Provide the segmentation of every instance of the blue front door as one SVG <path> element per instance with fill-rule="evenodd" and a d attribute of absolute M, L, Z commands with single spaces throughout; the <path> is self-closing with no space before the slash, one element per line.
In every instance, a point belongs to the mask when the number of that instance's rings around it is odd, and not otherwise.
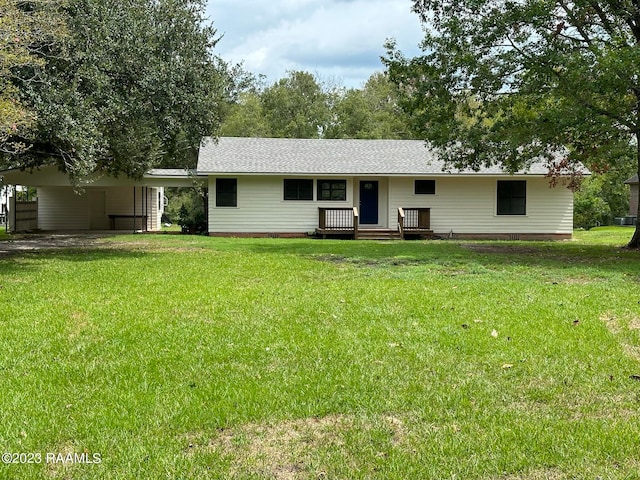
<path fill-rule="evenodd" d="M 360 224 L 378 224 L 378 181 L 361 181 L 360 184 Z"/>

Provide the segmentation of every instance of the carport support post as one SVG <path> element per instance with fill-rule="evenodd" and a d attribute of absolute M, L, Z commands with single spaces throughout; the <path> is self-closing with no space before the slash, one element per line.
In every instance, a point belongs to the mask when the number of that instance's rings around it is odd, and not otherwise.
<path fill-rule="evenodd" d="M 143 197 L 143 202 L 142 217 L 144 220 L 144 224 L 142 224 L 142 219 L 140 224 L 144 227 L 141 229 L 145 232 L 147 231 L 147 227 L 146 223 L 147 223 L 146 217 L 147 209 L 147 204 L 148 200 L 147 195 L 147 191 L 148 187 L 144 186 L 143 189 L 144 194 Z"/>
<path fill-rule="evenodd" d="M 147 185 L 145 188 L 145 213 L 144 211 L 145 219 L 145 232 L 149 232 L 149 188 Z"/>
<path fill-rule="evenodd" d="M 133 233 L 136 233 L 136 188 L 134 185 L 133 190 Z"/>
<path fill-rule="evenodd" d="M 145 220 L 144 221 L 144 229 L 143 227 L 144 232 L 148 232 L 148 201 L 149 203 L 148 194 L 148 188 L 146 185 L 144 188 L 144 205 L 143 216 Z"/>
<path fill-rule="evenodd" d="M 12 184 L 12 195 L 10 198 L 9 205 L 11 210 L 10 214 L 14 215 L 13 216 L 13 221 L 10 226 L 10 230 L 12 234 L 16 232 L 17 216 L 16 206 L 17 202 L 17 186 Z"/>

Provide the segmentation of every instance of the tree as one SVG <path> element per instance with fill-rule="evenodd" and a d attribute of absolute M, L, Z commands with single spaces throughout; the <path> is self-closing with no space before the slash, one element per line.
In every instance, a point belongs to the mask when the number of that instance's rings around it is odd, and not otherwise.
<path fill-rule="evenodd" d="M 258 80 L 244 83 L 250 87 L 239 93 L 226 112 L 220 132 L 223 136 L 283 137 L 296 138 L 369 138 L 402 139 L 415 138 L 409 118 L 401 109 L 399 103 L 399 93 L 396 85 L 390 82 L 387 76 L 381 73 L 373 74 L 361 89 L 348 89 L 318 81 L 314 75 L 306 72 L 289 72 L 286 77 L 267 87 Z"/>
<path fill-rule="evenodd" d="M 623 217 L 629 214 L 629 186 L 623 182 L 633 176 L 635 170 L 633 158 L 620 159 L 604 171 L 592 172 L 591 176 L 584 181 L 574 198 L 574 226 L 588 228 L 598 225 L 609 225 L 613 223 L 615 217 Z"/>
<path fill-rule="evenodd" d="M 64 31 L 58 11 L 62 1 L 42 0 L 37 3 L 13 0 L 0 0 L 0 153 L 11 154 L 22 151 L 26 145 L 11 139 L 18 135 L 24 135 L 33 124 L 34 116 L 21 101 L 19 91 L 14 84 L 18 77 L 20 71 L 24 71 L 26 66 L 32 68 L 43 65 L 42 55 L 51 43 L 62 38 Z M 21 81 L 38 81 L 36 76 L 21 79 Z"/>
<path fill-rule="evenodd" d="M 575 193 L 574 202 L 574 212 L 573 217 L 574 227 L 587 229 L 604 224 L 608 224 L 613 215 L 612 210 L 602 196 L 601 184 L 602 178 L 589 178 L 581 187 L 580 191 Z"/>
<path fill-rule="evenodd" d="M 316 138 L 324 136 L 330 121 L 333 93 L 311 73 L 299 71 L 287 72 L 287 76 L 268 86 L 264 86 L 264 76 L 250 78 L 248 74 L 242 88 L 226 110 L 220 133 L 224 136 L 242 136 L 296 138 Z"/>
<path fill-rule="evenodd" d="M 265 116 L 260 94 L 256 92 L 245 92 L 240 94 L 238 101 L 230 106 L 222 124 L 220 131 L 220 136 L 241 137 L 272 137 L 272 132 L 268 121 Z"/>
<path fill-rule="evenodd" d="M 34 128 L 27 134 L 11 136 L 28 148 L 16 154 L 5 154 L 2 159 L 5 165 L 25 167 L 54 163 L 75 178 L 96 171 L 139 177 L 150 168 L 157 166 L 194 166 L 201 137 L 215 133 L 219 123 L 219 108 L 228 93 L 229 74 L 227 65 L 211 53 L 217 41 L 215 30 L 204 23 L 205 0 L 69 0 L 63 11 L 69 35 L 43 52 L 39 64 L 23 66 L 13 84 L 19 90 L 21 102 L 35 114 Z M 33 82 L 20 80 L 37 74 L 41 81 Z"/>
<path fill-rule="evenodd" d="M 162 220 L 164 222 L 176 223 L 183 227 L 183 232 L 198 233 L 205 233 L 207 230 L 207 205 L 208 199 L 206 191 L 200 188 L 186 187 L 170 187 L 165 189 L 165 193 L 168 198 L 168 204 L 165 209 Z"/>
<path fill-rule="evenodd" d="M 261 96 L 265 86 L 265 75 L 256 76 L 244 70 L 240 64 L 232 70 L 233 92 L 229 97 L 229 101 L 224 110 L 223 119 L 220 131 L 220 136 L 241 137 L 271 137 L 271 128 L 267 120 L 263 109 Z"/>
<path fill-rule="evenodd" d="M 307 72 L 294 71 L 288 72 L 287 76 L 265 89 L 261 96 L 263 112 L 271 128 L 272 136 L 290 138 L 317 138 L 323 136 L 331 117 L 329 105 L 330 98 L 314 75 Z"/>
<path fill-rule="evenodd" d="M 579 161 L 599 170 L 631 153 L 640 172 L 640 5 L 634 1 L 599 2 L 590 0 L 414 0 L 414 10 L 425 24 L 424 55 L 407 60 L 390 41 L 385 61 L 391 79 L 399 85 L 403 94 L 403 106 L 411 113 L 422 136 L 441 152 L 441 157 L 455 168 L 499 164 L 514 172 L 538 158 L 547 160 L 552 178 L 562 173 L 575 173 Z M 640 247 L 640 228 L 636 230 L 628 246 L 634 248 Z"/>
<path fill-rule="evenodd" d="M 399 102 L 399 93 L 396 85 L 390 82 L 387 75 L 380 73 L 374 73 L 367 81 L 362 89 L 349 89 L 337 97 L 333 109 L 334 121 L 328 128 L 326 138 L 398 139 L 408 139 L 415 138 L 411 128 L 411 124 L 407 115 L 401 110 Z"/>

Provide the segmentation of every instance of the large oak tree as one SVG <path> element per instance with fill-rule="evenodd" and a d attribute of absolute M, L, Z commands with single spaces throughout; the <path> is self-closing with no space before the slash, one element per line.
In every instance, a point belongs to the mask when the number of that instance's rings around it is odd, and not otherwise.
<path fill-rule="evenodd" d="M 425 34 L 422 56 L 406 59 L 391 42 L 385 60 L 390 76 L 402 89 L 405 107 L 425 139 L 440 150 L 442 157 L 454 166 L 461 167 L 501 164 L 511 170 L 518 170 L 539 157 L 549 160 L 550 174 L 570 173 L 580 161 L 593 168 L 605 168 L 633 154 L 640 170 L 640 2 L 636 0 L 599 1 L 595 0 L 414 0 L 413 8 L 424 24 Z M 640 230 L 636 229 L 628 247 L 640 247 Z"/>
<path fill-rule="evenodd" d="M 14 152 L 5 150 L 1 159 L 5 167 L 29 167 L 54 163 L 73 176 L 82 176 L 95 171 L 138 177 L 150 168 L 157 166 L 193 166 L 202 136 L 214 134 L 219 124 L 220 107 L 228 93 L 229 68 L 211 52 L 217 41 L 216 32 L 203 18 L 205 2 L 201 0 L 68 0 L 56 3 L 66 26 L 67 35 L 45 49 L 34 50 L 39 62 L 14 66 L 11 85 L 19 92 L 18 99 L 33 115 L 33 124 L 29 130 L 15 132 L 10 140 L 24 145 L 25 149 Z M 15 2 L 22 11 L 37 8 L 41 2 Z"/>
<path fill-rule="evenodd" d="M 12 0 L 0 0 L 0 152 L 15 153 L 24 148 L 23 144 L 14 140 L 17 135 L 26 135 L 28 130 L 33 124 L 33 113 L 21 102 L 20 93 L 15 84 L 18 80 L 22 83 L 37 81 L 38 77 L 21 75 L 44 65 L 44 54 L 54 42 L 60 41 L 64 33 L 63 23 L 58 13 L 62 2 L 53 0 L 42 0 L 36 4 L 26 5 L 24 1 Z"/>

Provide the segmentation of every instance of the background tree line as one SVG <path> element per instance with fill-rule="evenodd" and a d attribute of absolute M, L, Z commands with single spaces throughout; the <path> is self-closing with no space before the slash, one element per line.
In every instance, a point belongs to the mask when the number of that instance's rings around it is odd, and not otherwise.
<path fill-rule="evenodd" d="M 308 71 L 290 71 L 286 77 L 266 86 L 263 78 L 246 75 L 242 90 L 238 94 L 234 102 L 229 106 L 220 130 L 220 136 L 276 137 L 283 138 L 309 138 L 416 139 L 408 114 L 400 108 L 398 90 L 384 73 L 374 73 L 361 88 L 346 88 L 322 81 Z"/>

